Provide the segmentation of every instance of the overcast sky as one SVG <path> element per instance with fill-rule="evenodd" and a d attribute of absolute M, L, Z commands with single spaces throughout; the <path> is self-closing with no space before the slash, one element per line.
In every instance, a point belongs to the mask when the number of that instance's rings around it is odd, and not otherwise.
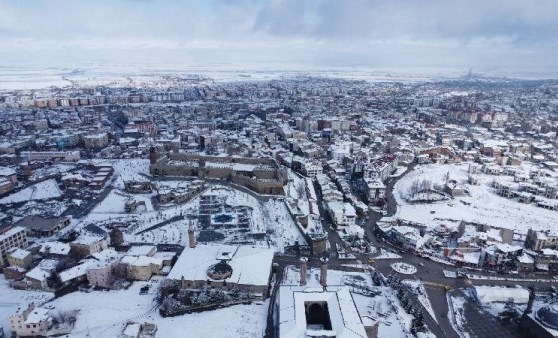
<path fill-rule="evenodd" d="M 558 0 L 438 0 L 401 0 L 387 1 L 365 0 L 207 0 L 186 1 L 172 0 L 99 0 L 91 1 L 69 0 L 0 0 L 0 62 L 27 61 L 35 63 L 86 62 L 215 63 L 248 64 L 299 64 L 327 66 L 412 67 L 444 67 L 463 68 L 504 67 L 523 70 L 549 68 L 556 72 L 558 65 Z"/>

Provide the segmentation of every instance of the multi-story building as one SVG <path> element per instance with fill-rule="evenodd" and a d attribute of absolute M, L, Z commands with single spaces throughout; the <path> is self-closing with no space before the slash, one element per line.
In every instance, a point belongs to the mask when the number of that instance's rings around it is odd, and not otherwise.
<path fill-rule="evenodd" d="M 354 208 L 351 204 L 341 202 L 334 201 L 330 202 L 327 202 L 327 208 L 329 212 L 331 218 L 334 224 L 338 226 L 351 226 L 355 224 L 356 216 L 356 212 Z"/>
<path fill-rule="evenodd" d="M 25 228 L 21 227 L 14 227 L 1 234 L 0 235 L 0 266 L 5 266 L 7 263 L 7 258 L 10 251 L 14 248 L 27 248 L 28 244 L 27 236 Z"/>
<path fill-rule="evenodd" d="M 527 247 L 535 251 L 540 251 L 546 248 L 556 248 L 558 245 L 558 232 L 549 230 L 545 231 L 537 231 L 532 229 L 528 229 L 528 231 L 525 243 Z"/>
<path fill-rule="evenodd" d="M 45 161 L 53 159 L 60 158 L 65 161 L 79 161 L 81 157 L 79 151 L 29 151 L 21 153 L 22 158 L 27 161 Z"/>
<path fill-rule="evenodd" d="M 87 149 L 98 149 L 103 148 L 107 146 L 109 142 L 109 138 L 107 133 L 99 133 L 91 135 L 86 135 L 84 138 L 84 144 Z"/>

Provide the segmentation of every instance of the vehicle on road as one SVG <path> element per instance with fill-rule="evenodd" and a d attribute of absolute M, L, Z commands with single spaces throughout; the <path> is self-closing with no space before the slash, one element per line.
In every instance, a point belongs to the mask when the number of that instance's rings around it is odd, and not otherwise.
<path fill-rule="evenodd" d="M 423 264 L 422 262 L 418 264 L 419 266 L 424 267 L 424 262 Z"/>

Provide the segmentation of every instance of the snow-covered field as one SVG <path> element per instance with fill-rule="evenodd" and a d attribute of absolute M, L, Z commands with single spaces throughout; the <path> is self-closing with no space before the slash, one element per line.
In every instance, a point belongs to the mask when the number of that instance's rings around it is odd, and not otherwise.
<path fill-rule="evenodd" d="M 508 176 L 495 176 L 480 174 L 474 174 L 479 181 L 480 185 L 468 185 L 467 180 L 467 171 L 469 164 L 430 164 L 419 166 L 403 177 L 394 186 L 394 196 L 397 201 L 397 212 L 394 217 L 406 220 L 423 223 L 430 227 L 443 223 L 450 226 L 456 226 L 461 220 L 472 222 L 488 224 L 493 226 L 513 229 L 521 233 L 526 233 L 528 228 L 540 230 L 544 230 L 557 226 L 558 212 L 540 208 L 533 204 L 524 204 L 517 201 L 498 196 L 490 185 L 493 179 L 497 178 L 501 180 L 514 179 Z M 464 195 L 448 201 L 429 204 L 409 204 L 404 197 L 413 183 L 418 180 L 430 180 L 434 184 L 443 184 L 448 173 L 450 178 L 467 188 L 470 192 L 470 196 Z"/>
<path fill-rule="evenodd" d="M 56 181 L 54 179 L 50 179 L 33 185 L 17 192 L 0 199 L 0 204 L 6 204 L 23 202 L 33 200 L 43 200 L 55 198 L 60 197 L 62 193 L 61 192 Z"/>
<path fill-rule="evenodd" d="M 153 323 L 158 326 L 157 337 L 180 337 L 184 336 L 195 337 L 261 337 L 265 331 L 268 303 L 235 306 L 217 310 L 168 318 L 160 317 L 154 298 L 157 291 L 158 281 L 152 283 L 148 295 L 139 295 L 140 288 L 147 283 L 135 282 L 128 290 L 112 291 L 94 291 L 90 293 L 75 292 L 62 297 L 51 302 L 55 307 L 55 311 L 80 309 L 74 329 L 68 337 L 117 337 L 121 334 L 127 320 Z"/>
<path fill-rule="evenodd" d="M 93 212 L 98 213 L 125 213 L 124 205 L 127 200 L 131 198 L 138 202 L 144 202 L 146 207 L 139 206 L 134 213 L 150 212 L 154 210 L 151 201 L 150 195 L 144 194 L 141 195 L 137 194 L 132 195 L 119 190 L 112 190 L 103 201 L 100 202 L 96 207 Z"/>
<path fill-rule="evenodd" d="M 120 189 L 124 189 L 124 181 L 145 181 L 148 179 L 143 175 L 150 175 L 149 170 L 150 161 L 146 159 L 125 159 L 111 160 L 97 159 L 99 160 L 94 160 L 95 164 L 107 163 L 113 166 L 114 171 L 114 175 L 116 179 L 112 186 Z"/>

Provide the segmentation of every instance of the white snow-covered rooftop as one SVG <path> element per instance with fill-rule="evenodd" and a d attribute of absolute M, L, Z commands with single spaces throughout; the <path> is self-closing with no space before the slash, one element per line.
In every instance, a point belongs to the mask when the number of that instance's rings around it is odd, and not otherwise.
<path fill-rule="evenodd" d="M 308 334 L 313 335 L 317 333 L 315 329 L 307 325 L 306 314 L 306 305 L 309 303 L 327 303 L 327 307 L 331 324 L 331 330 L 327 330 L 323 329 L 319 330 L 322 336 L 330 336 L 339 338 L 360 337 L 367 337 L 365 329 L 353 299 L 347 286 L 330 286 L 324 289 L 311 287 L 286 285 L 288 286 L 281 286 L 279 292 L 279 317 L 280 325 L 279 329 L 280 337 L 285 338 L 306 337 Z"/>
<path fill-rule="evenodd" d="M 41 244 L 40 252 L 43 253 L 47 253 L 59 255 L 68 255 L 71 249 L 70 245 L 69 244 L 56 241 L 51 241 L 53 242 L 48 242 Z"/>
<path fill-rule="evenodd" d="M 481 303 L 503 302 L 507 302 L 510 298 L 514 300 L 515 303 L 520 304 L 527 304 L 529 297 L 529 292 L 527 289 L 516 287 L 518 288 L 514 288 L 483 286 L 475 286 L 476 293 L 478 298 Z"/>
<path fill-rule="evenodd" d="M 10 255 L 11 257 L 22 260 L 26 258 L 27 256 L 31 254 L 29 251 L 23 249 L 19 249 L 19 248 L 10 253 Z"/>
<path fill-rule="evenodd" d="M 63 283 L 82 276 L 86 275 L 87 271 L 88 270 L 90 265 L 90 261 L 85 261 L 85 262 L 66 270 L 59 273 L 59 275 L 60 279 Z"/>
<path fill-rule="evenodd" d="M 26 277 L 42 282 L 44 281 L 49 277 L 51 273 L 48 271 L 43 270 L 41 267 L 38 266 L 26 273 Z"/>
<path fill-rule="evenodd" d="M 273 249 L 257 248 L 246 246 L 220 245 L 199 245 L 194 248 L 185 248 L 173 268 L 169 274 L 168 278 L 178 280 L 184 277 L 185 280 L 209 280 L 207 273 L 209 267 L 217 263 L 224 258 L 223 252 L 229 253 L 226 259 L 233 271 L 227 282 L 231 282 L 244 285 L 253 285 L 264 286 L 268 284 L 274 252 Z"/>
<path fill-rule="evenodd" d="M 37 324 L 43 321 L 47 321 L 49 317 L 48 312 L 48 310 L 40 308 L 36 308 L 30 312 L 27 317 L 25 321 L 25 324 Z"/>
<path fill-rule="evenodd" d="M 156 247 L 155 246 L 147 245 L 143 245 L 141 246 L 134 246 L 129 249 L 127 253 L 127 255 L 132 256 L 150 256 L 156 251 Z"/>

